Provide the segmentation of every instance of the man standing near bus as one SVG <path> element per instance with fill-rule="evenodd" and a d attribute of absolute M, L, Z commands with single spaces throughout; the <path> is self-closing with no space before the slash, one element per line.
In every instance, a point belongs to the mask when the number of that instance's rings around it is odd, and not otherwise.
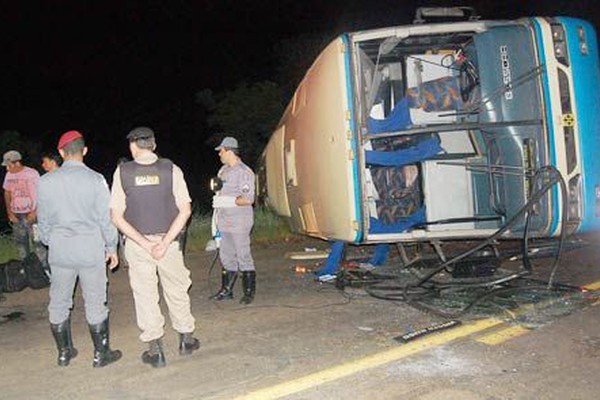
<path fill-rule="evenodd" d="M 55 171 L 62 165 L 62 160 L 59 155 L 53 151 L 49 151 L 42 154 L 41 159 L 42 160 L 41 165 L 46 173 Z"/>
<path fill-rule="evenodd" d="M 63 166 L 54 172 L 45 174 L 39 181 L 39 230 L 41 242 L 49 246 L 48 258 L 52 271 L 50 289 L 49 317 L 51 328 L 58 350 L 58 366 L 67 366 L 77 353 L 72 341 L 70 317 L 75 285 L 79 281 L 83 296 L 86 317 L 94 347 L 92 367 L 100 368 L 119 360 L 122 354 L 119 350 L 111 350 L 109 344 L 109 321 L 107 304 L 107 285 L 106 262 L 111 270 L 119 263 L 116 252 L 117 232 L 110 219 L 109 202 L 110 194 L 104 177 L 86 166 L 82 161 L 88 150 L 81 132 L 71 130 L 61 135 L 57 147 L 64 161 Z"/>
<path fill-rule="evenodd" d="M 6 167 L 7 172 L 3 184 L 5 205 L 8 219 L 11 224 L 14 239 L 18 247 L 19 255 L 21 260 L 25 259 L 26 255 L 32 250 L 31 246 L 33 243 L 33 226 L 36 221 L 37 215 L 37 187 L 39 179 L 39 173 L 34 169 L 23 165 L 21 153 L 15 150 L 11 150 L 4 153 L 3 157 L 2 166 Z M 39 259 L 44 259 L 43 256 Z"/>
<path fill-rule="evenodd" d="M 139 338 L 150 346 L 142 355 L 142 361 L 154 367 L 164 367 L 166 363 L 162 345 L 165 321 L 159 306 L 160 297 L 158 287 L 160 281 L 171 319 L 172 326 L 179 334 L 179 355 L 188 355 L 199 348 L 200 343 L 193 335 L 195 320 L 191 313 L 190 298 L 188 292 L 191 285 L 190 271 L 186 268 L 179 239 L 191 214 L 191 199 L 181 169 L 168 159 L 159 158 L 155 153 L 156 143 L 154 131 L 147 127 L 139 127 L 132 130 L 127 136 L 133 161 L 123 163 L 117 167 L 113 177 L 111 208 L 113 222 L 126 237 L 125 254 L 128 262 L 130 283 L 133 293 L 138 325 L 142 332 Z"/>
<path fill-rule="evenodd" d="M 217 228 L 221 235 L 219 256 L 223 266 L 221 290 L 211 298 L 218 300 L 233 299 L 233 287 L 239 271 L 242 276 L 243 296 L 239 303 L 250 304 L 254 299 L 256 287 L 256 272 L 250 248 L 250 235 L 253 225 L 253 207 L 255 192 L 255 176 L 253 172 L 247 165 L 243 163 L 239 155 L 238 140 L 232 137 L 225 137 L 216 149 L 223 164 L 217 175 L 223 183 L 222 189 L 213 198 L 213 208 L 215 208 Z"/>

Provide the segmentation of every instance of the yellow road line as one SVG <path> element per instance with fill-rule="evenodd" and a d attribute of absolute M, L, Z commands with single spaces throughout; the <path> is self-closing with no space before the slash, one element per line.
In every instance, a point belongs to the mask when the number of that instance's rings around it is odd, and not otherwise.
<path fill-rule="evenodd" d="M 592 290 L 599 290 L 600 288 L 600 281 L 597 281 L 592 283 L 584 285 L 583 288 L 591 291 Z"/>
<path fill-rule="evenodd" d="M 389 363 L 429 349 L 436 346 L 500 325 L 503 321 L 491 318 L 463 325 L 446 331 L 439 332 L 418 340 L 401 345 L 392 349 L 326 369 L 295 379 L 262 389 L 257 390 L 236 398 L 236 400 L 266 400 L 277 399 L 329 382 Z"/>
<path fill-rule="evenodd" d="M 489 345 L 496 345 L 515 337 L 522 335 L 526 333 L 530 332 L 530 330 L 519 325 L 509 326 L 509 327 L 487 333 L 475 339 L 477 341 Z"/>
<path fill-rule="evenodd" d="M 453 340 L 465 337 L 501 325 L 502 321 L 497 319 L 489 318 L 460 326 L 446 331 L 439 332 L 389 350 L 322 370 L 302 377 L 251 392 L 236 398 L 235 400 L 273 400 L 324 384 L 344 377 L 389 363 L 449 342 Z M 489 335 L 488 341 L 492 344 L 497 344 L 512 337 L 528 332 L 526 328 L 519 326 L 512 326 Z M 600 290 L 600 280 L 583 286 L 588 290 Z M 529 308 L 525 306 L 515 311 L 516 315 L 526 312 Z"/>

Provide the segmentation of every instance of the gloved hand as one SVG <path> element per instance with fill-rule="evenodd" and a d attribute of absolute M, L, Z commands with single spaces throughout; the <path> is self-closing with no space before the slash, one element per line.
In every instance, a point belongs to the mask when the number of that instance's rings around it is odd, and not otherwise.
<path fill-rule="evenodd" d="M 228 196 L 216 195 L 213 198 L 212 207 L 215 208 L 228 208 L 237 207 L 236 202 L 235 204 L 236 197 L 232 196 Z"/>

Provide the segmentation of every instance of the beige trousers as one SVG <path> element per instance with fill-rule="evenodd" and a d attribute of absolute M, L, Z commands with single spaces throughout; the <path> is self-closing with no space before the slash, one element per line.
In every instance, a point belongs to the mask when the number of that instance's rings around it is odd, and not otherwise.
<path fill-rule="evenodd" d="M 129 266 L 129 275 L 130 283 L 133 293 L 136 312 L 137 323 L 142 332 L 139 338 L 145 343 L 163 336 L 165 321 L 159 305 L 160 299 L 158 286 L 159 280 L 163 290 L 164 299 L 167 305 L 173 329 L 181 333 L 190 333 L 194 331 L 195 325 L 195 320 L 191 313 L 190 300 L 188 292 L 191 285 L 190 272 L 185 266 L 182 253 L 177 242 L 173 242 L 162 259 L 156 260 L 145 250 L 132 240 L 126 240 L 125 253 Z"/>

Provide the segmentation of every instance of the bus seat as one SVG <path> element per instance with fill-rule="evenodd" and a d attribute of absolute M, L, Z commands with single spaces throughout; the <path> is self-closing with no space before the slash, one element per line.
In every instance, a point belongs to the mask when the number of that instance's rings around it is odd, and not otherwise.
<path fill-rule="evenodd" d="M 376 224 L 395 226 L 413 215 L 423 208 L 423 199 L 418 162 L 433 157 L 442 150 L 439 137 L 434 134 L 405 136 L 389 138 L 375 139 L 369 144 L 376 150 L 366 150 L 365 155 L 365 160 L 368 166 L 367 191 L 369 214 Z"/>
<path fill-rule="evenodd" d="M 407 57 L 406 61 L 407 65 L 406 70 L 406 83 L 408 88 L 407 95 L 412 90 L 414 98 L 421 104 L 426 101 L 426 92 L 432 88 L 427 88 L 428 82 L 437 82 L 437 80 L 446 78 L 454 78 L 455 74 L 453 69 L 448 68 L 443 65 L 445 58 L 450 56 L 447 54 L 416 54 Z M 457 118 L 449 113 L 447 109 L 440 111 L 434 111 L 432 106 L 428 110 L 420 108 L 412 107 L 409 111 L 411 119 L 415 125 L 444 124 L 455 122 Z M 452 110 L 458 110 L 461 108 L 455 108 Z M 460 99 L 460 93 L 457 98 Z M 448 83 L 453 81 L 450 79 Z"/>

